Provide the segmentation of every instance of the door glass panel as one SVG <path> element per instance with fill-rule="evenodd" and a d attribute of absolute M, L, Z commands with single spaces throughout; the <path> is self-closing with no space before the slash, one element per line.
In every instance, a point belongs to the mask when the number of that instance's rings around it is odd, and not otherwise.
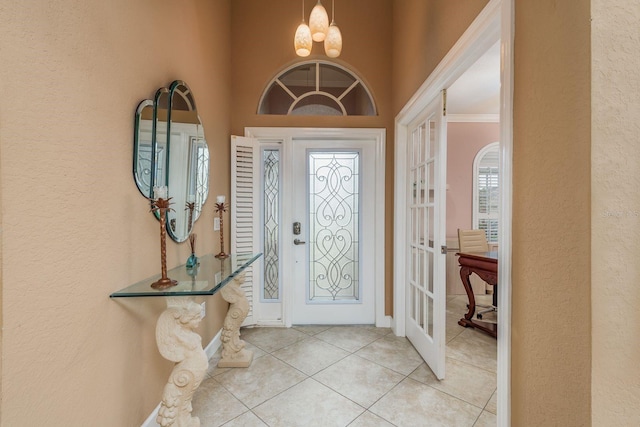
<path fill-rule="evenodd" d="M 429 128 L 428 147 L 429 145 L 427 157 L 431 158 L 435 157 L 436 153 L 435 154 L 436 134 L 436 122 L 432 119 L 430 120 L 429 121 Z"/>
<path fill-rule="evenodd" d="M 433 337 L 433 312 L 434 302 L 432 297 L 431 296 L 427 296 L 428 303 L 427 306 L 427 310 L 428 314 L 427 319 L 427 323 L 426 332 L 429 337 Z"/>
<path fill-rule="evenodd" d="M 434 253 L 429 251 L 428 256 L 428 266 L 427 266 L 429 274 L 428 275 L 428 291 L 433 294 L 434 289 L 433 285 L 434 285 L 433 271 L 434 267 Z"/>
<path fill-rule="evenodd" d="M 426 244 L 425 239 L 425 235 L 424 233 L 426 225 L 426 209 L 423 207 L 416 208 L 416 212 L 418 216 L 418 221 L 417 225 L 416 230 L 418 234 L 418 238 L 415 244 L 423 251 Z"/>
<path fill-rule="evenodd" d="M 425 307 L 423 299 L 423 294 L 420 290 L 416 288 L 415 293 L 414 299 L 416 303 L 416 314 L 415 319 L 418 325 L 423 326 L 424 324 L 424 319 L 425 315 L 424 308 Z"/>
<path fill-rule="evenodd" d="M 411 271 L 411 275 L 410 280 L 415 283 L 418 279 L 417 269 L 418 263 L 418 249 L 414 248 L 412 251 L 411 266 L 412 266 L 410 270 Z"/>
<path fill-rule="evenodd" d="M 424 203 L 425 201 L 425 197 L 427 185 L 426 178 L 426 169 L 428 165 L 421 165 L 419 168 L 419 180 L 418 184 L 419 192 L 418 190 L 419 203 Z"/>
<path fill-rule="evenodd" d="M 425 282 L 425 277 L 427 273 L 425 262 L 426 262 L 426 253 L 424 250 L 420 250 L 420 258 L 418 263 L 419 267 L 419 273 L 420 271 L 418 286 L 421 287 Z"/>
<path fill-rule="evenodd" d="M 421 142 L 420 139 L 421 131 L 420 133 L 420 128 L 418 128 L 413 132 L 412 137 L 412 151 L 411 156 L 412 154 L 413 165 L 419 163 L 420 153 L 420 146 Z M 416 182 L 415 179 L 414 182 Z"/>
<path fill-rule="evenodd" d="M 360 152 L 308 152 L 309 234 L 309 276 L 308 301 L 312 303 L 331 302 L 360 302 L 359 271 L 360 267 L 359 256 L 360 156 Z"/>
<path fill-rule="evenodd" d="M 428 194 L 428 198 L 427 202 L 430 203 L 434 203 L 435 191 L 435 181 L 434 170 L 435 172 L 434 162 L 429 162 L 427 165 L 428 172 L 427 173 L 428 177 L 427 180 Z"/>
<path fill-rule="evenodd" d="M 279 268 L 279 210 L 280 206 L 279 199 L 279 178 L 280 154 L 279 150 L 269 149 L 263 151 L 264 185 L 263 193 L 264 199 L 264 282 L 262 299 L 266 301 L 271 300 L 279 300 L 280 296 Z"/>
<path fill-rule="evenodd" d="M 427 147 L 425 143 L 428 136 L 426 128 L 424 124 L 422 124 L 419 128 L 420 134 L 419 155 L 417 158 L 419 163 L 423 163 L 425 160 L 429 155 L 427 149 Z"/>
<path fill-rule="evenodd" d="M 434 208 L 435 207 L 432 206 L 428 207 L 428 214 L 427 212 L 428 220 L 428 225 L 427 227 L 428 229 L 427 233 L 428 237 L 428 244 L 429 248 L 433 248 L 434 246 L 434 229 L 433 231 L 434 225 Z"/>

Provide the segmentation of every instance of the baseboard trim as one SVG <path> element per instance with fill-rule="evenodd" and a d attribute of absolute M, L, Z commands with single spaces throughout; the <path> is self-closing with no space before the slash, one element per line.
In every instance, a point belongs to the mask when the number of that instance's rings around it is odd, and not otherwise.
<path fill-rule="evenodd" d="M 376 326 L 378 327 L 389 328 L 392 326 L 392 317 L 387 315 L 386 314 Z"/>
<path fill-rule="evenodd" d="M 222 328 L 213 338 L 210 342 L 204 349 L 208 359 L 212 357 L 221 346 L 221 336 Z M 141 427 L 160 427 L 156 420 L 160 407 L 160 402 L 154 410 L 148 417 L 141 425 Z"/>

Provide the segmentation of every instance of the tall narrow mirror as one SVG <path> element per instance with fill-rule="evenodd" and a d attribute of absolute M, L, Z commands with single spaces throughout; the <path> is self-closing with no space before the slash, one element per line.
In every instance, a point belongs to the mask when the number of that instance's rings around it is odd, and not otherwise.
<path fill-rule="evenodd" d="M 173 203 L 173 210 L 167 213 L 167 225 L 169 235 L 175 240 L 179 242 L 186 240 L 190 233 L 194 223 L 200 215 L 204 203 L 208 195 L 209 152 L 201 122 L 197 111 L 193 94 L 186 83 L 178 80 L 172 83 L 169 90 L 169 115 L 168 164 L 167 179 L 168 191 Z"/>
<path fill-rule="evenodd" d="M 153 197 L 153 187 L 158 186 L 167 186 L 167 172 L 169 162 L 168 153 L 168 135 L 170 99 L 169 89 L 165 88 L 161 88 L 156 91 L 154 99 L 153 129 L 152 132 L 153 141 L 152 146 L 152 160 L 151 169 L 152 173 L 151 186 L 151 191 L 149 197 Z"/>
<path fill-rule="evenodd" d="M 134 128 L 134 145 L 133 168 L 134 180 L 139 191 L 147 198 L 151 197 L 152 193 L 152 142 L 154 101 L 148 100 L 143 100 L 138 106 L 136 110 Z"/>

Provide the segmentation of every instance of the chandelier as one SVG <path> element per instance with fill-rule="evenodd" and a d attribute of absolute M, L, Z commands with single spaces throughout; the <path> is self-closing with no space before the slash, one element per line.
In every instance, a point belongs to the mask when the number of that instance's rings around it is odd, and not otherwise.
<path fill-rule="evenodd" d="M 334 0 L 332 0 L 332 20 L 330 25 L 326 10 L 319 0 L 312 10 L 309 19 L 309 25 L 306 24 L 304 18 L 304 0 L 302 2 L 302 21 L 296 31 L 294 39 L 294 46 L 297 55 L 303 57 L 310 55 L 312 49 L 313 41 L 320 42 L 324 42 L 325 53 L 328 57 L 335 58 L 340 55 L 342 47 L 342 38 L 340 30 L 335 23 L 335 9 Z"/>

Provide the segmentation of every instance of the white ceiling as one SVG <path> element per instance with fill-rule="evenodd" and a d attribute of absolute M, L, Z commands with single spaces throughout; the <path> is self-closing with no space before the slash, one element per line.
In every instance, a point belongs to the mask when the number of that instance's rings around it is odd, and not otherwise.
<path fill-rule="evenodd" d="M 500 42 L 493 46 L 457 80 L 447 89 L 447 114 L 499 114 L 500 88 Z"/>

